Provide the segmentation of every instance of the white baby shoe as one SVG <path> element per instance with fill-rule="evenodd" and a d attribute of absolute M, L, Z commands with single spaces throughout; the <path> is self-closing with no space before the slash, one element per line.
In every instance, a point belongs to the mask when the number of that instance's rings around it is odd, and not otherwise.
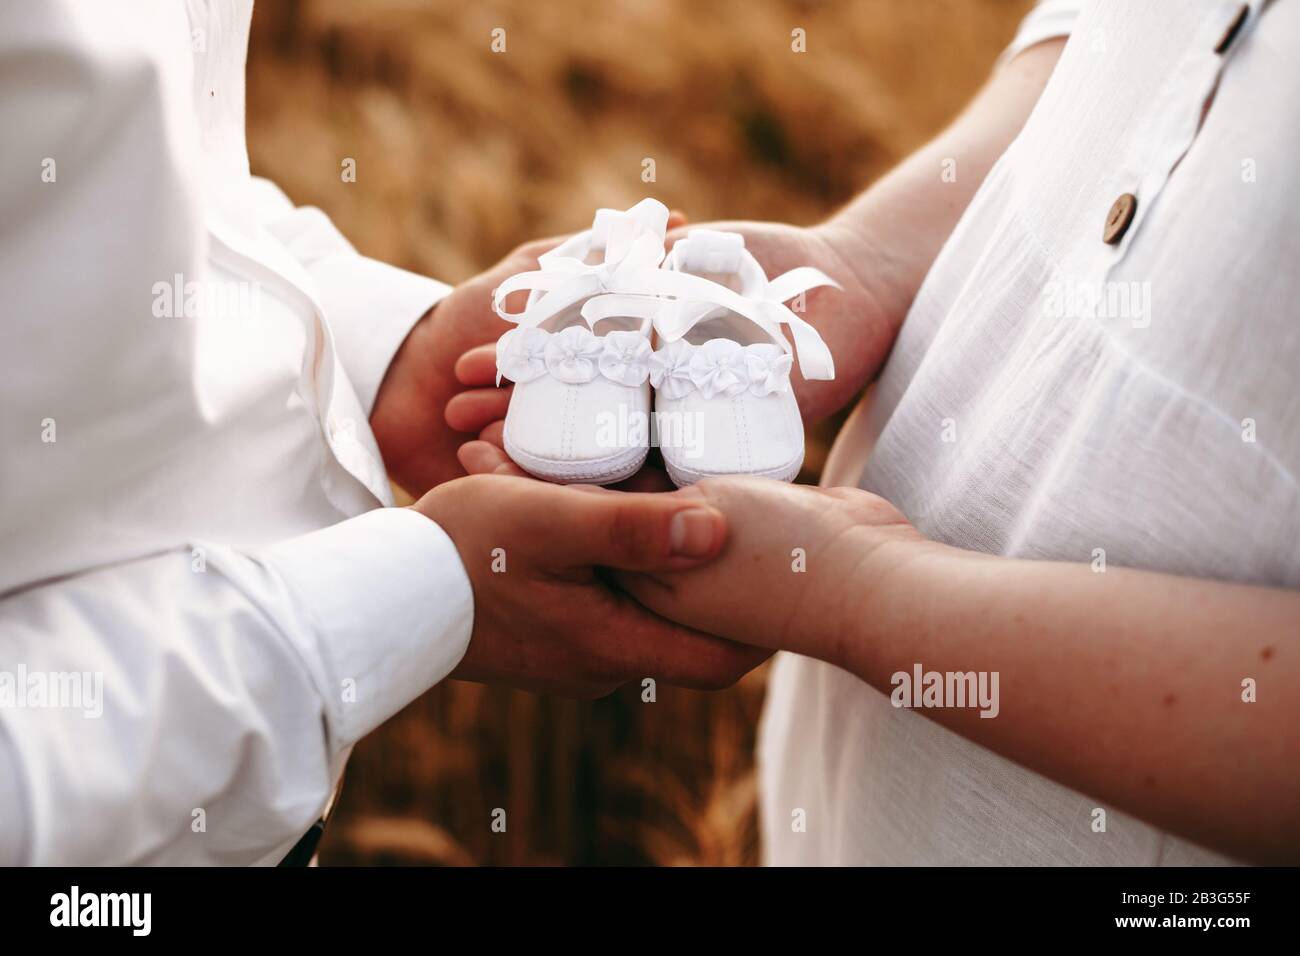
<path fill-rule="evenodd" d="M 834 379 L 833 356 L 816 330 L 783 303 L 817 286 L 840 287 L 825 274 L 811 267 L 796 268 L 770 281 L 740 235 L 697 228 L 676 244 L 660 272 L 645 288 L 672 297 L 660 302 L 654 324 L 661 346 L 652 356 L 650 377 L 656 391 L 654 416 L 667 473 L 679 487 L 707 477 L 743 474 L 792 481 L 803 463 L 805 446 L 802 418 L 790 383 L 793 351 L 780 326 L 790 327 L 801 371 L 806 380 Z"/>
<path fill-rule="evenodd" d="M 498 383 L 502 376 L 516 383 L 504 424 L 504 446 L 508 455 L 529 473 L 555 482 L 609 484 L 629 477 L 641 467 L 647 455 L 649 439 L 651 331 L 656 299 L 643 295 L 647 277 L 657 274 L 664 255 L 663 241 L 669 213 L 665 205 L 648 198 L 625 212 L 605 208 L 597 211 L 592 227 L 539 258 L 540 270 L 512 276 L 496 290 L 494 305 L 500 317 L 518 326 L 502 336 L 497 345 Z M 512 314 L 504 308 L 509 294 L 530 289 L 524 311 Z"/>

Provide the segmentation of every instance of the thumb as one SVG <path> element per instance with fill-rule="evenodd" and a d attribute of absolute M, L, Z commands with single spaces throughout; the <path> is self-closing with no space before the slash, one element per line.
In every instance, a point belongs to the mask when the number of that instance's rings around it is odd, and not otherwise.
<path fill-rule="evenodd" d="M 556 567 L 601 566 L 634 571 L 676 570 L 690 568 L 714 558 L 721 549 L 726 537 L 726 522 L 721 512 L 708 505 L 702 493 L 692 488 L 668 493 L 639 493 L 617 492 L 590 486 L 571 486 L 560 490 L 550 486 L 555 492 L 545 506 L 534 512 L 544 527 L 537 528 L 532 540 L 541 543 Z"/>

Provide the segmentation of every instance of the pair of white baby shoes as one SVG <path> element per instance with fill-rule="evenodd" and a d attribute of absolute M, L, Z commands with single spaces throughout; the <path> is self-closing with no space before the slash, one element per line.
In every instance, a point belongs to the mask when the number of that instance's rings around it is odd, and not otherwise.
<path fill-rule="evenodd" d="M 791 328 L 803 377 L 827 381 L 835 376 L 831 354 L 819 334 L 784 303 L 819 285 L 839 286 L 815 268 L 798 268 L 770 281 L 739 234 L 697 229 L 676 243 L 665 261 L 666 206 L 648 198 L 625 212 L 601 208 L 591 227 L 539 258 L 540 270 L 512 276 L 496 290 L 494 306 L 500 317 L 516 325 L 497 344 L 497 374 L 516 383 L 504 425 L 504 450 L 532 475 L 563 483 L 609 484 L 631 476 L 642 466 L 651 444 L 659 444 L 669 476 L 679 487 L 710 476 L 745 474 L 792 480 L 804 459 L 804 428 L 789 380 L 794 353 L 780 326 Z M 506 311 L 507 297 L 528 291 L 522 312 Z"/>

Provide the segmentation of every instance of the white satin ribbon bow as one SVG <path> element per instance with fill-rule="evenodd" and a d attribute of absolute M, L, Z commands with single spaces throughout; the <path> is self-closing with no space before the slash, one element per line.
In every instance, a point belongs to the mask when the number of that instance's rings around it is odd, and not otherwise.
<path fill-rule="evenodd" d="M 786 325 L 791 331 L 801 372 L 807 380 L 832 380 L 835 375 L 833 359 L 829 349 L 815 328 L 784 304 L 804 292 L 822 286 L 840 287 L 833 279 L 813 267 L 798 267 L 770 281 L 755 294 L 746 296 L 711 281 L 685 273 L 661 270 L 649 279 L 643 290 L 670 298 L 663 302 L 655 320 L 655 330 L 667 343 L 679 340 L 699 322 L 721 307 L 748 318 L 770 335 L 775 343 L 788 353 L 792 350 L 780 327 Z"/>
<path fill-rule="evenodd" d="M 593 296 L 607 293 L 632 294 L 643 292 L 645 276 L 655 273 L 664 257 L 663 236 L 667 213 L 666 206 L 647 198 L 626 212 L 600 210 L 606 235 L 602 261 L 594 264 L 583 261 L 591 245 L 592 232 L 578 234 L 555 249 L 539 257 L 539 270 L 517 274 L 503 281 L 494 294 L 494 309 L 501 318 L 522 327 L 536 327 L 566 308 Z M 520 313 L 506 310 L 506 299 L 510 294 L 523 290 L 530 292 L 525 308 Z"/>

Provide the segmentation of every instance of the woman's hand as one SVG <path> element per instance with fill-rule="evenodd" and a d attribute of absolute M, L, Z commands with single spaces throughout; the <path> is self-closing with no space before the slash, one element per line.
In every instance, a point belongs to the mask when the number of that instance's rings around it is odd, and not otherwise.
<path fill-rule="evenodd" d="M 655 613 L 708 632 L 773 649 L 787 649 L 847 666 L 849 645 L 863 635 L 857 619 L 877 588 L 887 587 L 891 571 L 932 546 L 885 499 L 854 488 L 822 489 L 755 478 L 705 479 L 691 487 L 726 519 L 730 534 L 721 555 L 710 564 L 681 573 L 620 573 L 619 584 Z"/>
<path fill-rule="evenodd" d="M 621 574 L 618 584 L 659 615 L 723 636 L 819 658 L 849 671 L 887 695 L 917 667 L 941 674 L 998 676 L 992 710 L 945 699 L 918 712 L 985 747 L 1090 797 L 1241 859 L 1294 864 L 1300 857 L 1300 777 L 1295 756 L 1300 746 L 1300 661 L 1295 648 L 1300 597 L 1296 591 L 1179 577 L 1113 566 L 1100 573 L 1088 564 L 1016 559 L 973 552 L 926 540 L 887 502 L 862 490 L 792 487 L 762 480 L 725 478 L 702 482 L 694 487 L 728 521 L 729 539 L 717 560 L 690 572 Z"/>
<path fill-rule="evenodd" d="M 803 265 L 817 268 L 835 280 L 842 288 L 820 287 L 808 291 L 801 301 L 790 302 L 791 308 L 817 329 L 834 358 L 836 377 L 830 381 L 806 381 L 800 373 L 797 361 L 790 378 L 803 417 L 808 424 L 820 421 L 847 405 L 878 373 L 904 319 L 907 306 L 893 285 L 891 261 L 884 251 L 870 246 L 861 234 L 833 220 L 819 226 L 805 227 L 769 222 L 731 221 L 708 223 L 698 228 L 738 233 L 770 279 Z M 669 246 L 690 233 L 690 228 L 674 230 L 668 237 Z"/>

